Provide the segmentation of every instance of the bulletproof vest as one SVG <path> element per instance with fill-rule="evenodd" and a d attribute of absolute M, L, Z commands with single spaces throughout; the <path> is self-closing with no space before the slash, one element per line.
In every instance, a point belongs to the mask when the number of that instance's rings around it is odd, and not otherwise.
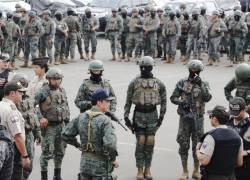
<path fill-rule="evenodd" d="M 131 18 L 128 24 L 129 30 L 129 32 L 133 33 L 138 32 L 139 32 L 141 31 L 142 30 L 137 27 L 135 27 L 135 24 L 141 25 L 142 24 L 141 19 L 139 16 L 137 17 L 131 17 Z"/>
<path fill-rule="evenodd" d="M 209 134 L 213 137 L 215 141 L 215 145 L 213 154 L 211 158 L 210 162 L 205 168 L 208 174 L 221 175 L 229 175 L 233 173 L 235 167 L 236 161 L 241 143 L 241 140 L 238 134 L 234 131 L 230 129 L 221 128 L 217 128 L 219 129 L 214 130 L 210 133 Z"/>
<path fill-rule="evenodd" d="M 175 20 L 173 21 L 172 22 L 171 20 L 167 22 L 164 27 L 165 31 L 165 35 L 167 36 L 176 35 L 177 33 L 177 25 Z"/>
<path fill-rule="evenodd" d="M 20 29 L 23 30 L 25 27 L 27 21 L 28 21 L 27 17 L 21 17 L 19 24 Z"/>
<path fill-rule="evenodd" d="M 28 22 L 28 27 L 26 28 L 27 30 L 27 36 L 39 36 L 39 32 L 40 34 L 39 30 L 39 26 L 38 28 L 39 24 L 37 21 L 37 20 L 32 21 L 34 22 Z"/>
<path fill-rule="evenodd" d="M 123 31 L 124 33 L 128 33 L 129 32 L 129 28 L 128 24 L 130 20 L 130 17 L 128 16 L 124 19 L 123 17 Z"/>
<path fill-rule="evenodd" d="M 161 100 L 160 95 L 160 88 L 159 83 L 156 78 L 151 78 L 147 79 L 141 78 L 137 78 L 134 84 L 134 92 L 132 98 L 132 102 L 136 105 L 156 105 L 160 104 Z"/>
<path fill-rule="evenodd" d="M 0 82 L 4 82 L 0 87 L 0 99 L 1 101 L 4 95 L 4 87 L 7 82 L 8 82 L 9 70 L 5 70 L 1 73 L 0 74 Z"/>
<path fill-rule="evenodd" d="M 94 20 L 93 22 L 92 14 L 90 18 L 88 18 L 84 15 L 82 19 L 82 28 L 83 32 L 90 32 L 94 25 Z"/>
<path fill-rule="evenodd" d="M 87 85 L 86 86 L 86 88 L 85 93 L 89 95 L 89 99 L 87 100 L 91 100 L 91 96 L 93 92 L 100 88 L 101 88 L 105 89 L 108 95 L 110 94 L 110 85 L 107 80 L 102 80 L 101 82 L 97 83 L 93 83 L 93 81 L 89 79 L 85 79 L 87 80 L 84 80 L 83 84 Z"/>
<path fill-rule="evenodd" d="M 192 20 L 190 25 L 189 34 L 193 35 L 193 36 L 198 38 L 199 36 L 200 29 L 199 28 L 200 23 L 199 20 L 195 21 L 197 20 Z"/>
<path fill-rule="evenodd" d="M 250 142 L 245 139 L 244 136 L 246 132 L 250 127 L 250 119 L 249 117 L 241 121 L 238 125 L 234 125 L 233 117 L 232 119 L 231 119 L 229 124 L 227 125 L 236 131 L 241 137 L 243 141 L 243 149 L 248 150 L 250 149 Z M 242 166 L 250 170 L 250 156 L 248 155 L 249 156 L 244 156 L 243 159 L 244 165 Z"/>
<path fill-rule="evenodd" d="M 250 103 L 250 83 L 248 82 L 236 82 L 236 94 L 234 94 L 238 97 L 242 97 L 246 102 L 248 106 Z"/>
<path fill-rule="evenodd" d="M 53 23 L 51 19 L 47 21 L 44 20 L 43 27 L 44 27 L 44 31 L 45 31 L 44 35 L 50 35 L 52 32 L 52 27 Z"/>
<path fill-rule="evenodd" d="M 157 22 L 158 21 L 159 21 L 158 17 L 156 15 L 154 19 L 152 18 L 150 17 L 152 16 L 147 16 L 149 17 L 146 17 L 144 21 L 144 26 L 147 28 L 151 28 L 153 27 L 157 28 L 155 26 Z"/>
<path fill-rule="evenodd" d="M 65 35 L 63 31 L 65 31 L 66 27 L 66 26 L 65 22 L 61 20 L 62 21 L 57 21 L 56 19 L 55 23 L 56 21 L 56 30 L 55 35 L 63 38 L 64 36 L 65 38 Z"/>
<path fill-rule="evenodd" d="M 230 23 L 228 28 L 231 36 L 236 37 L 244 37 L 244 34 L 242 32 L 242 22 L 240 21 L 236 22 L 238 21 L 232 20 L 234 21 L 230 21 L 232 22 Z"/>
<path fill-rule="evenodd" d="M 17 106 L 17 108 L 22 115 L 25 121 L 25 129 L 26 131 L 30 131 L 34 130 L 37 125 L 36 124 L 36 120 L 37 116 L 36 115 L 36 111 L 34 105 L 34 101 L 30 98 L 26 98 L 22 100 Z"/>
<path fill-rule="evenodd" d="M 211 38 L 216 37 L 217 37 L 221 35 L 221 33 L 216 31 L 216 29 L 219 29 L 220 27 L 221 21 L 219 18 L 218 20 L 210 25 L 208 29 L 208 37 L 213 37 Z"/>
<path fill-rule="evenodd" d="M 190 27 L 190 23 L 189 20 L 182 20 L 181 23 L 181 34 L 183 35 L 187 35 Z"/>
<path fill-rule="evenodd" d="M 66 106 L 67 99 L 66 94 L 64 89 L 60 87 L 60 88 L 56 90 L 52 90 L 46 85 L 47 86 L 46 89 L 48 91 L 48 95 L 45 100 L 46 101 L 42 102 L 40 106 L 42 111 L 42 115 L 50 122 L 62 122 L 66 119 L 68 114 L 69 114 L 68 109 Z M 64 106 L 62 105 L 63 103 L 64 105 Z"/>
<path fill-rule="evenodd" d="M 69 32 L 75 32 L 79 30 L 77 26 L 77 21 L 75 17 L 73 16 L 68 16 L 67 18 L 66 16 L 65 22 L 67 23 Z"/>
<path fill-rule="evenodd" d="M 107 25 L 108 26 L 107 29 L 111 31 L 118 31 L 119 29 L 119 20 L 118 16 L 116 17 L 110 17 L 110 18 Z"/>

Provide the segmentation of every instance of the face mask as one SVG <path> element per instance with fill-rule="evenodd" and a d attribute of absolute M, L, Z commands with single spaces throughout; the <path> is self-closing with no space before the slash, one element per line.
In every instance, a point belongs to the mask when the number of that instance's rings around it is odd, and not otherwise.
<path fill-rule="evenodd" d="M 84 14 L 87 16 L 85 17 L 90 18 L 91 16 L 91 12 L 88 12 Z"/>
<path fill-rule="evenodd" d="M 92 72 L 90 72 L 91 76 L 90 77 L 91 80 L 97 83 L 101 82 L 102 80 L 101 75 L 102 77 L 102 72 L 99 74 L 95 74 Z"/>
<path fill-rule="evenodd" d="M 152 18 L 154 18 L 156 13 L 154 12 L 152 12 L 150 13 Z"/>
<path fill-rule="evenodd" d="M 220 16 L 221 18 L 225 18 L 225 16 L 224 11 Z"/>
<path fill-rule="evenodd" d="M 241 17 L 237 15 L 234 16 L 235 21 L 239 21 Z"/>
<path fill-rule="evenodd" d="M 188 20 L 189 19 L 189 15 L 187 14 L 185 14 L 184 17 L 185 20 Z"/>
<path fill-rule="evenodd" d="M 178 12 L 176 15 L 177 18 L 180 18 L 181 16 Z"/>
<path fill-rule="evenodd" d="M 121 15 L 123 16 L 121 17 L 125 19 L 127 17 L 127 13 L 122 13 Z"/>
<path fill-rule="evenodd" d="M 192 15 L 192 17 L 194 20 L 198 20 L 198 15 Z"/>
<path fill-rule="evenodd" d="M 171 20 L 174 20 L 175 16 L 176 15 L 170 14 L 169 16 Z"/>
<path fill-rule="evenodd" d="M 190 79 L 194 79 L 195 76 L 199 76 L 200 72 L 198 71 L 193 71 L 189 70 L 189 77 Z"/>
<path fill-rule="evenodd" d="M 206 14 L 206 10 L 201 10 L 201 15 L 205 15 Z"/>
<path fill-rule="evenodd" d="M 140 66 L 141 76 L 141 78 L 152 78 L 153 76 L 153 74 L 151 72 L 153 68 L 152 66 Z"/>
<path fill-rule="evenodd" d="M 55 15 L 56 19 L 59 21 L 63 20 L 62 19 L 62 16 L 60 15 Z"/>

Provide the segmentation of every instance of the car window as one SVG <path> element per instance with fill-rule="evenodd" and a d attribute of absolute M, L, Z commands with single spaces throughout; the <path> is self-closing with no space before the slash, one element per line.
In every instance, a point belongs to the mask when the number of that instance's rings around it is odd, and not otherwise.
<path fill-rule="evenodd" d="M 169 2 L 166 4 L 169 5 L 171 8 L 172 9 L 176 10 L 180 8 L 178 7 L 183 3 L 179 2 L 171 2 L 173 3 Z M 191 11 L 195 5 L 195 3 L 184 3 L 186 4 L 186 8 L 188 12 L 192 12 Z"/>
<path fill-rule="evenodd" d="M 119 1 L 117 0 L 93 0 L 90 4 L 91 7 L 100 7 L 107 8 L 111 8 L 116 7 L 114 8 L 118 7 L 118 5 Z"/>

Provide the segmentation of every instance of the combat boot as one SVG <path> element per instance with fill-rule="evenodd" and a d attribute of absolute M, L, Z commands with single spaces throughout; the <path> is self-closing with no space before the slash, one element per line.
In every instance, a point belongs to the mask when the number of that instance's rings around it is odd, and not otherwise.
<path fill-rule="evenodd" d="M 201 176 L 199 172 L 199 163 L 197 162 L 194 163 L 194 168 L 192 176 L 193 179 L 200 180 L 201 178 Z"/>
<path fill-rule="evenodd" d="M 87 52 L 86 55 L 86 60 L 85 58 L 86 61 L 90 60 L 89 52 Z"/>
<path fill-rule="evenodd" d="M 174 64 L 175 58 L 176 57 L 172 56 L 170 58 L 170 64 Z"/>
<path fill-rule="evenodd" d="M 116 59 L 116 55 L 114 54 L 113 53 L 112 61 L 115 61 Z"/>
<path fill-rule="evenodd" d="M 118 59 L 121 59 L 121 53 L 118 53 Z"/>
<path fill-rule="evenodd" d="M 180 59 L 182 60 L 179 62 L 184 62 L 185 60 L 185 56 L 182 55 Z"/>
<path fill-rule="evenodd" d="M 58 169 L 54 169 L 54 175 L 53 180 L 62 180 L 61 175 L 61 170 L 59 167 Z"/>
<path fill-rule="evenodd" d="M 41 171 L 41 180 L 48 180 L 48 178 L 47 171 Z"/>
<path fill-rule="evenodd" d="M 15 62 L 13 60 L 11 63 L 11 70 L 16 70 L 19 69 L 15 66 Z"/>
<path fill-rule="evenodd" d="M 137 180 L 144 180 L 143 168 L 138 168 L 137 177 L 136 175 Z"/>
<path fill-rule="evenodd" d="M 94 51 L 91 55 L 91 59 L 95 60 L 95 54 Z"/>
<path fill-rule="evenodd" d="M 151 173 L 150 168 L 145 168 L 144 175 L 145 179 L 148 180 L 152 180 L 153 178 Z"/>
<path fill-rule="evenodd" d="M 80 55 L 80 59 L 83 59 L 84 61 L 85 58 L 82 52 Z"/>
<path fill-rule="evenodd" d="M 169 55 L 166 59 L 166 62 L 165 63 L 169 64 L 171 61 L 171 57 Z"/>
<path fill-rule="evenodd" d="M 122 55 L 121 59 L 125 59 L 125 54 L 122 54 Z"/>
<path fill-rule="evenodd" d="M 188 174 L 187 161 L 183 161 L 182 164 L 183 168 L 183 172 L 179 180 L 187 180 L 188 178 Z"/>
<path fill-rule="evenodd" d="M 28 67 L 28 62 L 29 61 L 25 60 L 23 65 L 22 65 L 19 67 L 26 68 Z"/>
<path fill-rule="evenodd" d="M 208 62 L 207 66 L 212 66 L 213 64 L 213 59 L 209 59 Z"/>
<path fill-rule="evenodd" d="M 68 63 L 65 59 L 61 59 L 60 62 L 62 64 L 68 64 Z"/>
<path fill-rule="evenodd" d="M 59 60 L 55 60 L 54 66 L 55 65 L 60 65 L 61 63 L 60 64 Z"/>

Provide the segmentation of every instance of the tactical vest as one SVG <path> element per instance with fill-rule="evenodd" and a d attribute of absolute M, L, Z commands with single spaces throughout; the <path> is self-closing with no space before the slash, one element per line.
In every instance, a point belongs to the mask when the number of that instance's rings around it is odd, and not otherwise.
<path fill-rule="evenodd" d="M 208 37 L 213 38 L 218 37 L 222 35 L 221 32 L 216 31 L 216 29 L 219 29 L 221 24 L 221 20 L 219 18 L 217 21 L 212 24 L 211 25 L 208 29 Z"/>
<path fill-rule="evenodd" d="M 177 26 L 176 21 L 173 21 L 171 20 L 167 22 L 167 25 L 166 23 L 164 27 L 165 31 L 165 35 L 168 36 L 172 36 L 177 34 Z"/>
<path fill-rule="evenodd" d="M 242 97 L 246 102 L 247 105 L 250 105 L 250 83 L 248 82 L 241 83 L 237 82 L 236 82 L 236 91 L 235 95 L 238 97 Z"/>
<path fill-rule="evenodd" d="M 229 25 L 228 30 L 229 28 L 230 35 L 233 37 L 244 37 L 244 35 L 241 30 L 242 28 L 242 22 L 240 21 L 236 22 L 238 21 L 232 21 Z"/>
<path fill-rule="evenodd" d="M 68 109 L 68 107 L 63 107 L 62 104 L 67 102 L 67 99 L 65 91 L 60 86 L 60 88 L 56 90 L 52 90 L 48 87 L 47 86 L 49 93 L 48 91 L 48 95 L 45 100 L 40 106 L 41 107 L 42 115 L 50 122 L 62 122 L 66 119 L 68 114 L 69 114 Z"/>
<path fill-rule="evenodd" d="M 5 70 L 1 73 L 0 74 L 0 81 L 4 82 L 0 87 L 0 102 L 4 96 L 4 87 L 5 85 L 8 81 L 9 74 L 9 70 Z"/>
<path fill-rule="evenodd" d="M 36 111 L 34 106 L 34 102 L 29 98 L 27 98 L 23 100 L 17 105 L 17 107 L 19 111 L 22 115 L 25 121 L 25 129 L 26 131 L 30 131 L 34 130 L 37 125 L 36 122 L 37 115 L 36 117 Z"/>
<path fill-rule="evenodd" d="M 110 18 L 107 25 L 107 30 L 110 31 L 118 31 L 119 29 L 119 25 L 118 21 L 119 23 L 119 18 L 117 17 L 110 17 Z"/>
<path fill-rule="evenodd" d="M 45 31 L 44 35 L 52 35 L 51 32 L 52 34 L 52 29 L 53 23 L 51 19 L 47 21 L 44 20 L 43 27 L 44 27 L 44 31 Z"/>
<path fill-rule="evenodd" d="M 129 28 L 129 32 L 133 33 L 140 32 L 140 29 L 134 25 L 137 25 L 135 24 L 141 25 L 142 23 L 140 17 L 131 17 L 131 19 L 130 19 L 128 24 Z"/>
<path fill-rule="evenodd" d="M 40 34 L 39 30 L 39 26 L 38 28 L 39 24 L 37 21 L 37 20 L 32 21 L 34 22 L 28 22 L 28 27 L 26 27 L 27 31 L 27 36 L 38 36 L 40 35 L 39 32 Z"/>
<path fill-rule="evenodd" d="M 123 17 L 123 26 L 124 30 L 123 28 L 123 33 L 128 33 L 129 32 L 129 28 L 128 24 L 130 20 L 130 17 L 128 16 L 124 19 Z"/>
<path fill-rule="evenodd" d="M 250 118 L 247 118 L 243 120 L 238 125 L 234 125 L 233 120 L 234 119 L 231 119 L 229 124 L 227 125 L 236 131 L 241 137 L 243 141 L 243 149 L 245 150 L 249 150 L 250 148 L 250 142 L 247 141 L 244 137 L 244 135 L 246 132 L 250 127 Z M 243 159 L 244 164 L 245 165 L 241 166 L 247 169 L 250 170 L 250 156 L 248 155 L 249 156 L 244 156 Z"/>
<path fill-rule="evenodd" d="M 56 29 L 55 36 L 58 36 L 60 38 L 64 38 L 65 37 L 65 33 L 63 31 L 67 30 L 66 29 L 66 25 L 64 21 L 57 21 L 56 19 L 55 23 L 56 21 Z"/>
<path fill-rule="evenodd" d="M 78 28 L 76 24 L 77 24 L 76 18 L 73 16 L 68 16 L 65 20 L 66 24 L 67 22 L 68 27 L 68 31 L 70 32 L 74 32 L 78 31 Z"/>
<path fill-rule="evenodd" d="M 230 129 L 220 128 L 213 130 L 209 133 L 213 138 L 215 142 L 215 145 L 213 154 L 211 158 L 210 162 L 205 168 L 208 174 L 217 175 L 229 175 L 233 173 L 235 167 L 236 161 L 241 143 L 241 140 L 238 134 L 234 131 Z"/>
<path fill-rule="evenodd" d="M 195 21 L 197 20 L 192 20 L 190 25 L 189 34 L 192 35 L 197 38 L 199 37 L 200 30 L 199 27 L 200 23 L 199 20 Z"/>
<path fill-rule="evenodd" d="M 160 89 L 159 82 L 154 78 L 145 79 L 141 78 L 137 78 L 134 84 L 134 92 L 132 98 L 132 102 L 136 105 L 143 105 L 141 106 L 147 105 L 145 106 L 152 105 L 157 105 L 161 103 L 160 92 L 159 93 Z"/>
<path fill-rule="evenodd" d="M 182 20 L 181 23 L 181 34 L 183 35 L 187 35 L 190 27 L 190 23 L 189 20 Z"/>
<path fill-rule="evenodd" d="M 85 93 L 89 95 L 89 98 L 90 98 L 93 92 L 100 88 L 101 88 L 105 89 L 108 95 L 110 95 L 110 85 L 107 80 L 102 80 L 101 82 L 97 83 L 93 83 L 93 81 L 89 79 L 85 79 L 83 83 L 85 84 L 86 88 Z M 91 99 L 87 99 L 89 100 Z"/>

